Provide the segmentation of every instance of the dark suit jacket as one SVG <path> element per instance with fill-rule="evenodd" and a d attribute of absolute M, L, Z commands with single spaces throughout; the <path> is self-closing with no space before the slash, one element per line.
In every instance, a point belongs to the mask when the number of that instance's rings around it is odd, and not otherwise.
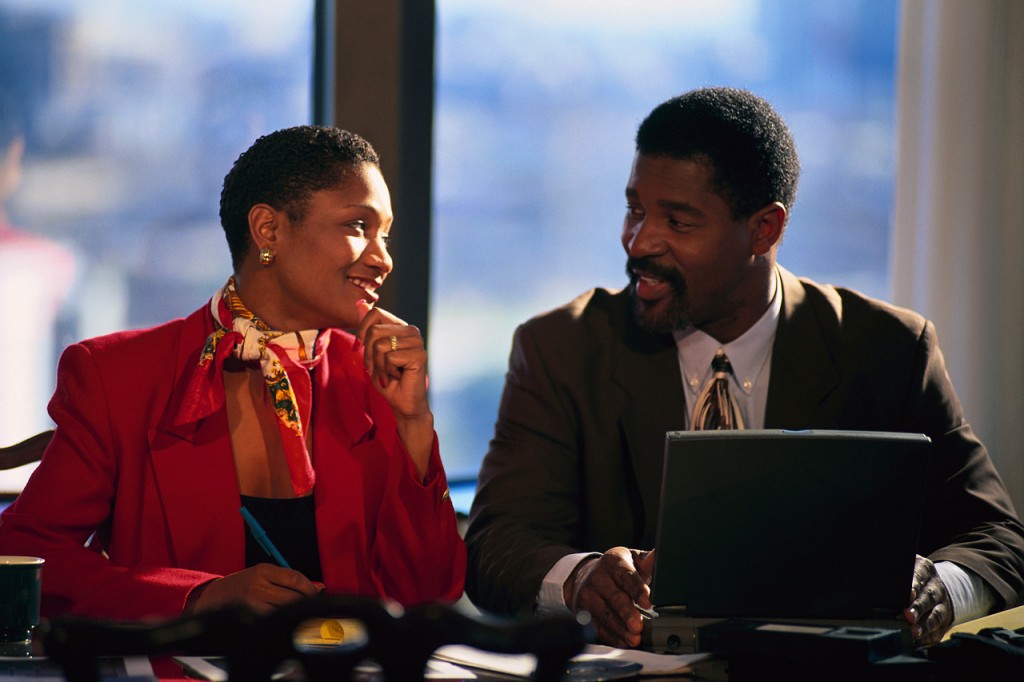
<path fill-rule="evenodd" d="M 665 431 L 684 429 L 686 407 L 673 337 L 651 335 L 634 324 L 627 291 L 594 289 L 558 309 L 528 321 L 516 331 L 494 437 L 482 465 L 466 538 L 470 562 L 466 592 L 479 607 L 500 613 L 530 610 L 545 574 L 563 555 L 583 551 L 603 551 L 617 545 L 648 550 L 654 545 Z M 919 315 L 852 292 L 800 279 L 780 268 L 784 299 L 773 350 L 765 428 L 870 430 L 926 433 L 935 443 L 927 477 L 926 513 L 918 552 L 935 560 L 951 560 L 974 571 L 993 588 L 1000 606 L 1018 605 L 1024 588 L 1024 531 L 986 451 L 966 423 L 937 345 L 934 326 Z"/>
<path fill-rule="evenodd" d="M 54 437 L 23 493 L 1 517 L 0 553 L 43 556 L 42 609 L 44 617 L 68 612 L 115 619 L 178 616 L 193 587 L 245 568 L 245 535 L 221 377 L 196 382 L 199 354 L 215 325 L 208 305 L 187 317 L 148 330 L 117 333 L 72 345 L 62 355 L 50 413 L 57 426 Z M 316 372 L 313 409 L 316 524 L 323 579 L 329 592 L 387 597 L 408 605 L 440 599 L 454 602 L 461 595 L 465 557 L 436 444 L 424 484 L 399 439 L 392 409 L 372 386 L 350 334 L 331 329 L 332 339 Z"/>

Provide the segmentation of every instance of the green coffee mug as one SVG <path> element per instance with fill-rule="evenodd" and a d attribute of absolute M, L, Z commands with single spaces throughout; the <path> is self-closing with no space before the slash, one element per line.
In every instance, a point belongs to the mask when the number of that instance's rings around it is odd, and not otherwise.
<path fill-rule="evenodd" d="M 25 556 L 0 556 L 0 642 L 15 642 L 31 640 L 32 629 L 40 623 L 40 609 L 42 558 Z"/>

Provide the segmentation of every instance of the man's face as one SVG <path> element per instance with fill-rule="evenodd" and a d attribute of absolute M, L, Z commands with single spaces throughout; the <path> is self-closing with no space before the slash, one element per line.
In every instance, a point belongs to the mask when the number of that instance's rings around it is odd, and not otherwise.
<path fill-rule="evenodd" d="M 739 336 L 762 314 L 767 305 L 765 261 L 754 256 L 757 220 L 748 218 L 734 219 L 726 201 L 712 190 L 710 166 L 702 160 L 679 160 L 667 157 L 638 154 L 635 158 L 626 189 L 627 210 L 623 226 L 622 243 L 628 257 L 627 264 L 635 317 L 643 328 L 656 333 L 667 333 L 693 324 L 725 344 Z"/>

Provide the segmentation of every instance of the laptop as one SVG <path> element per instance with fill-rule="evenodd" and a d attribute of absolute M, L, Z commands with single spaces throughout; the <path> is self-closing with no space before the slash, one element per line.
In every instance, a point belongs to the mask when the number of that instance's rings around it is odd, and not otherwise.
<path fill-rule="evenodd" d="M 645 647 L 656 651 L 674 653 L 708 652 L 719 638 L 724 622 L 737 621 L 747 633 L 751 622 L 785 626 L 783 630 L 806 626 L 811 634 L 849 627 L 897 630 L 904 649 L 910 645 L 909 626 L 898 616 L 908 604 L 923 506 L 924 484 L 931 440 L 922 434 L 848 431 L 737 430 L 667 432 L 651 599 L 659 616 L 645 622 Z"/>

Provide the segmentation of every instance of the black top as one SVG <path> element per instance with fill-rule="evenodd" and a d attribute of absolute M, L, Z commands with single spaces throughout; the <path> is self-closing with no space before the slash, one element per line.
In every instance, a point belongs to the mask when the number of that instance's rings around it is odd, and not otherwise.
<path fill-rule="evenodd" d="M 285 499 L 262 498 L 242 495 L 241 502 L 256 519 L 272 542 L 292 567 L 302 573 L 311 581 L 322 582 L 322 575 L 316 531 L 314 496 Z M 261 547 L 247 526 L 246 539 L 246 568 L 262 563 L 276 563 L 274 559 Z"/>

